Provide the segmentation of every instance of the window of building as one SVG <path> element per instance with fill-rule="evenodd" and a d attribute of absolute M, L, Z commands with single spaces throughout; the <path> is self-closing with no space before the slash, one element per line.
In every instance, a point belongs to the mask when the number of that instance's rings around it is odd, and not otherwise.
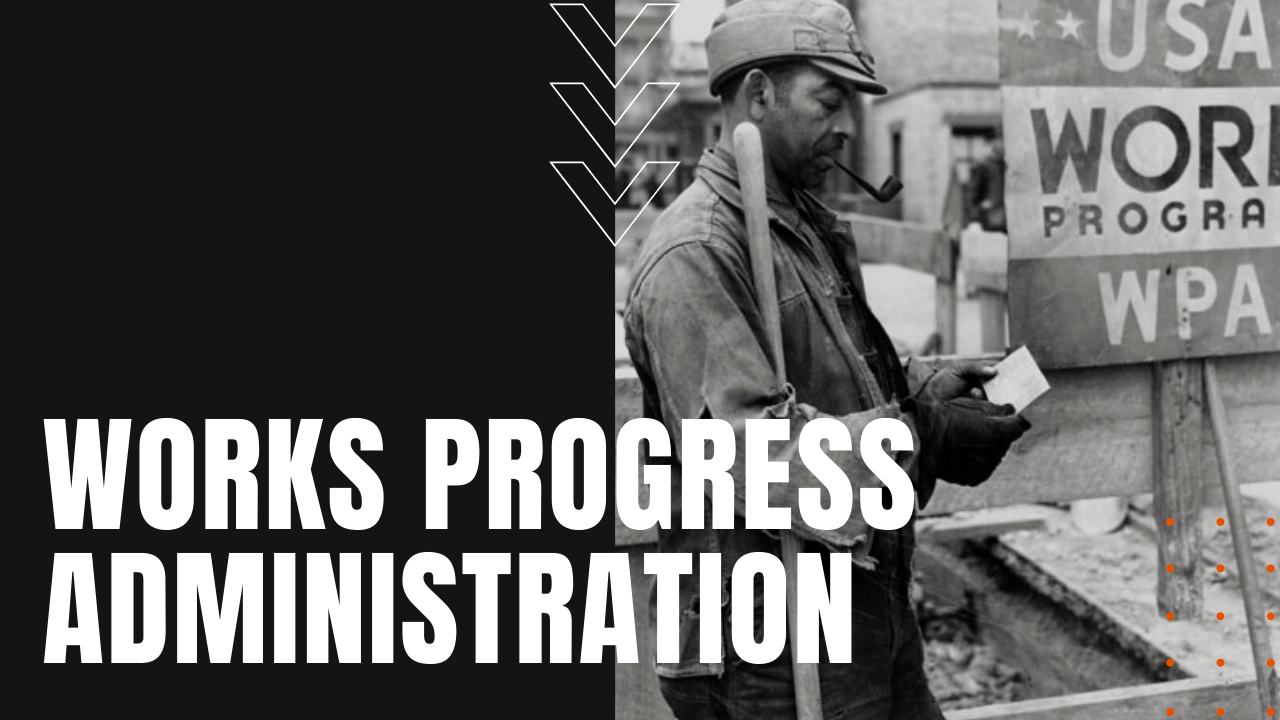
<path fill-rule="evenodd" d="M 991 142 L 996 138 L 997 131 L 994 125 L 983 125 L 981 126 L 953 126 L 950 145 L 951 161 L 960 182 L 967 183 L 969 179 L 971 168 L 988 155 Z"/>
<path fill-rule="evenodd" d="M 891 173 L 901 181 L 904 177 L 903 168 L 902 145 L 902 130 L 899 128 L 891 131 Z"/>

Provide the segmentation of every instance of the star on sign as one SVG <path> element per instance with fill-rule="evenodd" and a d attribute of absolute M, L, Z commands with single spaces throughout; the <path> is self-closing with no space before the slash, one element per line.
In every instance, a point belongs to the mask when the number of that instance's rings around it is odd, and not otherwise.
<path fill-rule="evenodd" d="M 1039 21 L 1034 20 L 1030 17 L 1029 12 L 1025 12 L 1022 18 L 1014 21 L 1019 38 L 1025 37 L 1034 39 L 1035 35 L 1035 27 Z"/>
<path fill-rule="evenodd" d="M 1070 36 L 1080 41 L 1079 28 L 1084 22 L 1075 18 L 1070 10 L 1063 19 L 1055 21 L 1062 29 L 1062 34 L 1061 39 L 1066 39 Z"/>

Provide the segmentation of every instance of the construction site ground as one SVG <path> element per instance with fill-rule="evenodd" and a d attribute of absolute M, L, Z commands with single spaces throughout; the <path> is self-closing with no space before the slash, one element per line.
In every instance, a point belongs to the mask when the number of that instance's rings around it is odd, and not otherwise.
<path fill-rule="evenodd" d="M 1043 529 L 1010 532 L 987 544 L 992 553 L 1024 564 L 1022 571 L 1046 576 L 1052 602 L 1072 604 L 1064 595 L 1084 599 L 1083 619 L 1114 639 L 1109 652 L 1097 653 L 1074 642 L 1059 642 L 1044 632 L 1045 613 L 1027 609 L 1042 599 L 991 598 L 980 622 L 973 622 L 970 612 L 947 612 L 948 598 L 923 598 L 919 610 L 925 632 L 930 683 L 944 708 L 949 710 L 1106 688 L 1118 683 L 1133 684 L 1191 676 L 1227 680 L 1253 678 L 1254 668 L 1238 571 L 1228 526 L 1216 525 L 1226 514 L 1222 506 L 1206 505 L 1202 516 L 1204 549 L 1200 570 L 1204 588 L 1203 607 L 1199 615 L 1169 621 L 1157 606 L 1157 574 L 1166 571 L 1158 563 L 1154 531 L 1155 521 L 1142 508 L 1148 504 L 1139 498 L 1122 528 L 1105 535 L 1089 535 L 1076 528 L 1066 507 L 1034 506 L 1025 511 L 1044 520 Z M 1266 571 L 1266 565 L 1280 562 L 1280 525 L 1268 526 L 1265 521 L 1280 514 L 1275 498 L 1280 491 L 1280 482 L 1246 487 L 1245 510 L 1266 606 L 1260 612 L 1280 612 L 1280 573 Z M 1131 675 L 1110 656 L 1128 653 L 1143 658 L 1135 663 L 1150 668 L 1151 680 Z M 1273 648 L 1279 647 L 1280 621 L 1264 621 Z M 1069 667 L 1075 676 L 1064 680 L 1058 670 Z M 1172 670 L 1161 667 L 1169 658 L 1175 662 Z M 1022 647 L 1008 653 L 1011 643 Z"/>
<path fill-rule="evenodd" d="M 1134 510 L 1123 528 L 1108 535 L 1092 536 L 1077 532 L 1064 512 L 1043 531 L 1010 533 L 999 541 L 1052 573 L 1056 578 L 1078 590 L 1095 604 L 1169 654 L 1170 658 L 1195 677 L 1228 677 L 1242 674 L 1252 676 L 1253 668 L 1244 604 L 1229 528 L 1217 525 L 1217 519 L 1227 516 L 1224 507 L 1208 506 L 1201 515 L 1204 549 L 1200 570 L 1204 592 L 1202 611 L 1196 617 L 1167 620 L 1156 604 L 1157 573 L 1167 572 L 1158 562 L 1153 532 L 1156 519 Z M 1265 521 L 1280 514 L 1275 506 L 1262 497 L 1246 497 L 1245 511 L 1266 605 L 1273 605 L 1280 594 L 1280 575 L 1265 570 L 1266 566 L 1280 561 L 1280 526 L 1268 526 Z M 1280 622 L 1266 623 L 1274 648 Z M 1272 606 L 1263 610 L 1280 612 L 1280 608 Z M 1224 667 L 1217 667 L 1217 659 L 1224 659 Z M 1220 574 L 1216 569 L 1220 563 L 1226 570 Z M 1220 611 L 1225 619 L 1216 619 Z"/>
<path fill-rule="evenodd" d="M 1157 574 L 1165 571 L 1157 559 L 1155 519 L 1150 516 L 1150 498 L 1134 498 L 1123 527 L 1104 535 L 1087 534 L 1076 527 L 1066 506 L 1037 505 L 1027 509 L 1045 522 L 1041 529 L 1007 532 L 992 543 L 994 552 L 1046 576 L 1059 592 L 1085 600 L 1086 615 L 1100 620 L 1099 631 L 1114 634 L 1116 643 L 1100 649 L 1069 642 L 1064 646 L 1035 647 L 1045 642 L 1035 613 L 1049 614 L 1050 599 L 1029 610 L 1022 605 L 1039 601 L 1000 598 L 1008 606 L 989 605 L 984 625 L 964 616 L 949 600 L 921 598 L 918 607 L 926 637 L 926 665 L 933 690 L 946 710 L 1086 691 L 1120 684 L 1152 682 L 1132 677 L 1132 666 L 1147 663 L 1154 681 L 1191 677 L 1231 679 L 1253 678 L 1254 669 L 1239 576 L 1229 528 L 1215 523 L 1226 516 L 1219 490 L 1209 488 L 1201 521 L 1203 525 L 1203 608 L 1197 616 L 1167 620 L 1157 605 Z M 936 329 L 933 276 L 890 265 L 865 265 L 864 272 L 869 303 L 904 355 L 918 353 Z M 1280 468 L 1276 468 L 1276 482 L 1243 486 L 1244 505 L 1266 607 L 1260 611 L 1280 613 L 1280 572 L 1266 572 L 1267 564 L 1280 565 L 1280 525 L 1266 526 L 1266 518 L 1280 518 Z M 982 354 L 978 303 L 968 296 L 964 275 L 958 278 L 957 352 L 964 357 Z M 622 307 L 630 281 L 629 263 L 639 244 L 638 234 L 620 241 L 615 258 L 615 307 Z M 620 317 L 615 317 L 615 363 L 629 365 Z M 1110 657 L 1118 648 L 1151 656 L 1130 664 L 1128 677 L 1122 663 Z M 1280 622 L 1264 622 L 1273 648 L 1280 650 Z M 1086 657 L 1048 657 L 1063 653 L 1083 652 Z M 1013 653 L 999 651 L 1011 644 L 1022 645 Z M 994 633 L 1003 633 L 999 643 L 991 641 Z M 1009 615 L 1002 628 L 1000 616 L 1003 611 Z M 984 511 L 962 514 L 980 518 Z M 1163 665 L 1172 658 L 1174 668 Z"/>

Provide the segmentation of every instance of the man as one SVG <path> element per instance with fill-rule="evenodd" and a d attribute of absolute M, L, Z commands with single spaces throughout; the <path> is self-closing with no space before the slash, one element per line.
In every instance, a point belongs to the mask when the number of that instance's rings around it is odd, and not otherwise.
<path fill-rule="evenodd" d="M 994 232 L 1007 232 L 1004 198 L 1004 185 L 1006 168 L 1002 141 L 998 136 L 992 143 L 989 154 L 983 161 L 974 167 L 968 187 L 968 222 L 978 222 L 983 229 Z"/>
<path fill-rule="evenodd" d="M 637 259 L 625 317 L 627 345 L 644 389 L 644 415 L 662 420 L 680 449 L 683 419 L 716 418 L 730 422 L 737 442 L 734 467 L 735 530 L 683 530 L 680 457 L 674 463 L 671 528 L 658 530 L 660 551 L 692 553 L 694 573 L 680 576 L 679 661 L 657 664 L 664 696 L 678 718 L 794 718 L 790 639 L 776 661 L 761 666 L 745 662 L 734 652 L 728 609 L 729 581 L 736 559 L 754 551 L 781 555 L 777 533 L 745 529 L 744 438 L 748 418 L 782 418 L 791 421 L 790 441 L 769 444 L 770 459 L 789 460 L 789 482 L 769 484 L 769 506 L 791 508 L 792 528 L 829 566 L 831 552 L 850 552 L 854 564 L 851 663 L 830 664 L 823 646 L 819 668 L 825 715 L 846 720 L 942 718 L 924 677 L 922 639 L 909 599 L 909 574 L 914 545 L 912 524 L 893 532 L 872 531 L 856 506 L 845 524 L 833 530 L 809 527 L 798 512 L 799 489 L 823 487 L 798 458 L 797 441 L 806 422 L 832 416 L 849 428 L 854 450 L 827 453 L 851 481 L 856 505 L 859 487 L 882 487 L 856 453 L 863 426 L 879 417 L 900 418 L 912 428 L 915 452 L 900 457 L 924 505 L 938 476 L 967 485 L 983 482 L 1028 424 L 1004 408 L 968 396 L 994 371 L 968 363 L 929 375 L 917 367 L 902 368 L 888 336 L 867 307 L 854 243 L 848 229 L 808 191 L 821 185 L 835 153 L 855 134 L 850 106 L 858 92 L 883 93 L 846 9 L 828 0 L 749 0 L 730 6 L 713 26 L 707 42 L 711 92 L 721 98 L 725 121 L 719 146 L 704 153 L 695 180 L 656 221 Z M 788 385 L 778 386 L 752 284 L 741 198 L 731 144 L 732 129 L 745 120 L 758 125 L 765 148 L 768 204 Z M 698 597 L 699 554 L 721 553 L 721 597 Z M 722 646 L 709 653 L 721 662 L 700 663 L 699 628 L 702 616 L 722 617 Z M 761 637 L 763 599 L 757 587 L 754 632 Z M 712 528 L 711 502 L 703 502 L 704 528 Z"/>

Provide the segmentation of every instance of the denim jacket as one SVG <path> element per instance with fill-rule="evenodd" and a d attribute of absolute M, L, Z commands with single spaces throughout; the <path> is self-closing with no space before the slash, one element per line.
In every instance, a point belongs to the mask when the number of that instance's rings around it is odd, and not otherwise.
<path fill-rule="evenodd" d="M 767 201 L 788 384 L 778 384 L 756 299 L 734 159 L 722 149 L 708 150 L 699 163 L 696 179 L 657 219 L 637 258 L 624 318 L 627 346 L 642 385 L 644 416 L 663 421 L 672 439 L 672 525 L 659 529 L 659 551 L 693 553 L 694 571 L 680 578 L 679 662 L 657 664 L 658 675 L 676 677 L 722 673 L 722 663 L 702 663 L 699 657 L 699 553 L 721 553 L 721 597 L 715 599 L 727 613 L 728 581 L 737 558 L 754 551 L 780 553 L 776 533 L 745 529 L 745 428 L 748 418 L 790 419 L 790 440 L 769 443 L 769 461 L 788 461 L 789 482 L 769 484 L 769 506 L 791 508 L 792 530 L 815 545 L 807 551 L 850 551 L 855 565 L 868 570 L 890 557 L 884 547 L 906 548 L 894 558 L 896 579 L 906 583 L 914 541 L 912 524 L 891 533 L 873 533 L 859 509 L 859 488 L 884 486 L 865 466 L 858 450 L 862 429 L 875 418 L 897 418 L 912 428 L 913 447 L 920 448 L 911 417 L 900 412 L 898 402 L 925 380 L 918 372 L 904 370 L 885 331 L 867 307 L 859 262 L 850 228 L 807 192 L 797 193 L 794 206 L 770 190 Z M 710 497 L 703 499 L 704 530 L 681 528 L 680 457 L 682 419 L 721 418 L 733 426 L 737 447 L 730 474 L 734 481 L 735 530 L 712 530 Z M 853 450 L 826 453 L 851 481 L 855 505 L 845 525 L 828 531 L 808 526 L 798 512 L 799 490 L 824 487 L 798 457 L 799 436 L 805 424 L 819 417 L 833 417 L 849 429 Z M 899 453 L 898 460 L 915 483 L 918 453 Z M 919 504 L 926 502 L 933 487 L 916 487 Z M 656 617 L 656 588 L 650 599 L 650 618 Z"/>

